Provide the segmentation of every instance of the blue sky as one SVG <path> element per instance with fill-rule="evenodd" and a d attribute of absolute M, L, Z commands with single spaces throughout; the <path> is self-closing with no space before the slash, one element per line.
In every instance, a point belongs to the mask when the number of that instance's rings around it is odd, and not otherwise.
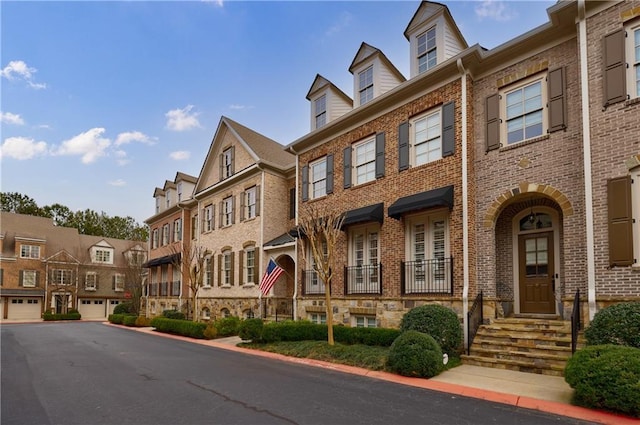
<path fill-rule="evenodd" d="M 285 145 L 309 132 L 309 104 L 305 97 L 317 73 L 323 75 L 351 96 L 353 76 L 347 71 L 362 41 L 380 49 L 408 79 L 409 75 L 409 45 L 403 34 L 420 1 L 147 1 L 88 1 L 42 2 L 1 0 L 0 85 L 1 137 L 0 141 L 1 191 L 27 194 L 41 206 L 60 203 L 74 211 L 88 209 L 114 216 L 131 216 L 141 223 L 154 213 L 153 191 L 180 171 L 197 177 L 221 116 L 227 116 Z M 468 44 L 492 48 L 546 22 L 550 1 L 445 1 Z"/>

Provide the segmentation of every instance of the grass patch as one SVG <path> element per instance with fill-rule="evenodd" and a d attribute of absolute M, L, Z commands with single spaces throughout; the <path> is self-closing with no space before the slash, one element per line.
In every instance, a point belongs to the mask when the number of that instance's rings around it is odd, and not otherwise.
<path fill-rule="evenodd" d="M 386 371 L 386 362 L 390 347 L 370 346 L 357 344 L 349 345 L 337 343 L 333 346 L 328 345 L 327 341 L 286 341 L 284 342 L 278 342 L 262 344 L 252 343 L 242 343 L 238 345 L 242 347 L 276 353 L 292 357 L 312 359 L 359 367 L 371 370 L 380 371 Z M 460 365 L 460 358 L 449 358 L 448 364 L 444 366 L 445 370 L 455 367 Z"/>

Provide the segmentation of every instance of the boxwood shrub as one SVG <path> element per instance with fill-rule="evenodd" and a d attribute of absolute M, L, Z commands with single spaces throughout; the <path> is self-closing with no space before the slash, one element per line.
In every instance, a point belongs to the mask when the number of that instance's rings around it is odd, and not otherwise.
<path fill-rule="evenodd" d="M 640 348 L 640 302 L 626 302 L 612 305 L 597 312 L 592 321 L 585 331 L 585 338 L 588 345 L 600 345 L 609 344 L 622 345 Z"/>
<path fill-rule="evenodd" d="M 134 309 L 133 308 L 133 304 L 130 302 L 122 302 L 124 303 L 120 303 L 114 307 L 113 314 L 121 314 L 132 313 Z"/>
<path fill-rule="evenodd" d="M 51 321 L 74 320 L 81 320 L 81 314 L 77 312 L 71 312 L 63 314 L 60 314 L 48 312 L 43 313 L 42 317 L 44 321 Z"/>
<path fill-rule="evenodd" d="M 151 320 L 151 326 L 155 328 L 156 331 L 173 334 L 190 337 L 198 339 L 204 339 L 204 331 L 208 325 L 204 323 L 175 319 L 170 319 L 162 317 L 157 317 Z"/>
<path fill-rule="evenodd" d="M 597 345 L 587 347 L 576 352 L 568 361 L 565 370 L 565 380 L 574 390 L 573 403 L 584 407 L 607 410 L 628 415 L 640 417 L 640 349 L 616 345 Z"/>
<path fill-rule="evenodd" d="M 214 325 L 217 331 L 217 337 L 219 338 L 233 336 L 238 335 L 239 327 L 241 322 L 240 318 L 233 316 L 229 316 L 231 317 L 221 318 L 214 321 Z"/>
<path fill-rule="evenodd" d="M 263 325 L 260 342 L 296 341 L 313 340 L 320 341 L 328 339 L 328 330 L 327 325 L 315 324 L 309 321 L 303 320 L 299 321 L 274 322 Z M 365 328 L 349 327 L 338 325 L 334 325 L 334 338 L 335 342 L 351 345 L 356 344 L 360 344 L 374 346 L 390 346 L 396 338 L 400 335 L 400 331 L 396 329 L 380 328 Z"/>
<path fill-rule="evenodd" d="M 335 340 L 341 343 L 352 345 L 355 344 L 360 344 L 372 346 L 380 346 L 387 347 L 391 346 L 394 341 L 401 333 L 399 329 L 381 328 L 347 327 L 342 326 L 334 326 L 334 336 Z"/>
<path fill-rule="evenodd" d="M 238 334 L 242 340 L 250 340 L 253 342 L 260 342 L 263 328 L 264 325 L 262 319 L 256 318 L 251 318 L 242 321 L 239 325 Z"/>
<path fill-rule="evenodd" d="M 175 310 L 165 310 L 162 312 L 162 316 L 166 318 L 180 320 L 185 320 L 185 314 L 179 311 Z"/>
<path fill-rule="evenodd" d="M 409 330 L 402 333 L 393 343 L 389 351 L 387 362 L 387 366 L 391 371 L 404 376 L 430 378 L 439 374 L 443 368 L 443 356 L 442 351 L 435 339 L 430 335 L 413 330 Z"/>
<path fill-rule="evenodd" d="M 138 318 L 137 316 L 131 315 L 125 315 L 123 319 L 122 324 L 129 327 L 134 327 L 136 326 L 136 322 Z"/>
<path fill-rule="evenodd" d="M 456 313 L 452 310 L 443 306 L 435 304 L 427 304 L 412 309 L 403 316 L 400 327 L 401 331 L 415 330 L 432 336 L 440 346 L 443 352 L 452 355 L 456 355 L 460 352 L 463 341 L 463 330 L 459 319 Z"/>

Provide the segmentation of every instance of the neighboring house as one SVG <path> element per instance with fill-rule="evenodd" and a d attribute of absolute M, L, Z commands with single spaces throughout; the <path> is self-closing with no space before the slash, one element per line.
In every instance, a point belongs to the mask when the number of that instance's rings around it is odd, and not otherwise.
<path fill-rule="evenodd" d="M 190 299 L 186 276 L 182 275 L 188 271 L 181 266 L 182 256 L 185 243 L 190 242 L 192 235 L 191 210 L 186 206 L 192 198 L 197 178 L 178 171 L 173 181 L 166 181 L 163 188 L 156 188 L 154 192 L 155 204 L 155 214 L 145 221 L 150 230 L 148 262 L 144 265 L 149 271 L 145 294 L 142 304 L 142 310 L 144 314 L 150 317 L 161 315 L 164 310 L 179 310 L 188 315 L 192 308 L 188 303 Z"/>
<path fill-rule="evenodd" d="M 44 310 L 62 314 L 70 309 L 77 309 L 85 319 L 106 319 L 116 305 L 127 299 L 128 291 L 134 284 L 141 285 L 140 266 L 146 257 L 145 242 L 80 235 L 76 229 L 55 226 L 52 219 L 47 218 L 2 212 L 0 218 L 2 229 L 1 267 L 0 271 L 1 281 L 0 292 L 2 319 L 40 319 Z M 137 276 L 130 270 L 138 270 Z"/>
<path fill-rule="evenodd" d="M 352 326 L 397 327 L 404 313 L 414 306 L 435 301 L 463 314 L 463 295 L 475 278 L 475 257 L 472 244 L 468 243 L 474 232 L 474 191 L 468 180 L 473 153 L 467 150 L 466 134 L 473 135 L 472 82 L 455 60 L 467 46 L 447 7 L 441 4 L 422 2 L 404 33 L 409 42 L 411 77 L 407 81 L 379 49 L 362 42 L 349 69 L 353 76 L 353 101 L 323 77 L 317 75 L 307 96 L 311 103 L 311 132 L 290 144 L 287 150 L 298 155 L 298 215 L 303 218 L 307 208 L 345 213 L 342 236 L 338 240 L 331 291 L 335 321 Z M 324 304 L 324 284 L 298 253 L 298 317 L 322 323 L 326 320 Z"/>
<path fill-rule="evenodd" d="M 293 225 L 293 216 L 295 157 L 284 151 L 282 145 L 226 117 L 221 117 L 195 187 L 190 218 L 194 224 L 193 243 L 208 250 L 210 256 L 206 257 L 203 287 L 198 291 L 200 318 L 206 320 L 231 315 L 241 317 L 276 314 L 276 306 L 281 314 L 292 316 L 291 307 L 294 295 L 295 255 L 295 240 L 286 233 Z M 268 262 L 272 257 L 285 271 L 261 305 L 259 283 Z"/>

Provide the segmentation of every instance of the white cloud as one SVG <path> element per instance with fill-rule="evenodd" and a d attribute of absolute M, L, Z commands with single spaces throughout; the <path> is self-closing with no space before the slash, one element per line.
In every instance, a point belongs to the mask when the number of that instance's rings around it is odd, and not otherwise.
<path fill-rule="evenodd" d="M 348 27 L 352 20 L 352 14 L 345 11 L 340 14 L 336 23 L 329 27 L 325 33 L 326 36 L 332 36 L 339 33 L 344 29 Z"/>
<path fill-rule="evenodd" d="M 120 133 L 117 137 L 114 144 L 117 146 L 134 142 L 139 142 L 151 145 L 155 142 L 148 136 L 141 132 L 137 131 L 129 132 Z"/>
<path fill-rule="evenodd" d="M 126 185 L 126 181 L 125 181 L 122 179 L 116 179 L 118 180 L 110 181 L 107 183 L 112 186 L 121 187 Z"/>
<path fill-rule="evenodd" d="M 4 112 L 0 111 L 0 121 L 1 123 L 18 125 L 24 125 L 24 120 L 18 114 L 14 114 L 9 112 Z"/>
<path fill-rule="evenodd" d="M 46 88 L 46 84 L 33 82 L 33 75 L 37 72 L 37 68 L 29 67 L 24 61 L 10 61 L 8 65 L 0 71 L 1 76 L 11 81 L 17 81 L 24 80 L 31 88 L 38 89 L 42 89 Z"/>
<path fill-rule="evenodd" d="M 199 113 L 190 111 L 195 107 L 192 105 L 188 105 L 184 108 L 171 110 L 164 115 L 167 117 L 167 128 L 174 131 L 184 131 L 199 127 L 201 126 L 197 118 Z"/>
<path fill-rule="evenodd" d="M 114 153 L 117 158 L 117 163 L 119 166 L 123 166 L 128 164 L 131 162 L 127 157 L 127 153 L 123 150 L 116 150 Z"/>
<path fill-rule="evenodd" d="M 224 5 L 224 0 L 201 0 L 205 3 L 209 3 L 214 5 L 218 7 L 223 7 Z"/>
<path fill-rule="evenodd" d="M 47 145 L 44 141 L 37 142 L 32 139 L 24 137 L 11 137 L 6 139 L 0 147 L 0 158 L 8 157 L 20 160 L 25 160 L 34 158 L 35 156 L 47 154 Z"/>
<path fill-rule="evenodd" d="M 482 3 L 475 7 L 475 13 L 481 20 L 485 18 L 491 19 L 502 22 L 511 20 L 517 16 L 516 12 L 510 9 L 504 1 L 498 0 L 484 0 Z"/>
<path fill-rule="evenodd" d="M 70 139 L 63 141 L 62 145 L 52 152 L 56 155 L 61 155 L 74 156 L 78 155 L 82 157 L 82 163 L 87 164 L 94 162 L 99 158 L 106 155 L 105 151 L 112 144 L 109 139 L 101 137 L 105 130 L 104 128 L 93 128 Z"/>
<path fill-rule="evenodd" d="M 174 151 L 176 152 L 171 152 L 169 155 L 170 158 L 174 160 L 186 160 L 190 158 L 190 152 L 188 151 Z"/>

